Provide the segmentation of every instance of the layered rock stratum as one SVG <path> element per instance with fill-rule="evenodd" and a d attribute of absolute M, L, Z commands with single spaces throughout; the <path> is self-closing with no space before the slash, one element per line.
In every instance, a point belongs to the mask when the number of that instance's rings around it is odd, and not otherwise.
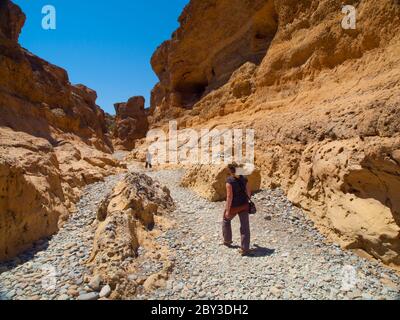
<path fill-rule="evenodd" d="M 391 266 L 400 266 L 400 204 L 398 194 L 400 190 L 399 134 L 400 124 L 400 82 L 400 3 L 394 0 L 371 1 L 346 1 L 357 9 L 357 28 L 347 30 L 342 27 L 342 3 L 337 1 L 258 0 L 254 1 L 192 0 L 179 18 L 180 26 L 171 39 L 162 44 L 153 55 L 152 66 L 160 80 L 152 92 L 150 119 L 151 127 L 163 127 L 169 119 L 178 119 L 179 128 L 254 128 L 256 132 L 256 165 L 261 168 L 263 187 L 282 188 L 293 202 L 304 209 L 326 235 L 346 248 L 361 250 Z"/>
<path fill-rule="evenodd" d="M 97 93 L 83 85 L 71 85 L 66 71 L 45 61 L 22 48 L 18 43 L 18 38 L 25 21 L 25 16 L 19 8 L 10 1 L 1 1 L 0 6 L 0 187 L 0 260 L 12 257 L 28 247 L 36 240 L 54 234 L 67 218 L 79 197 L 81 188 L 90 183 L 101 180 L 105 176 L 117 171 L 120 166 L 111 156 L 113 147 L 107 132 L 104 112 L 96 104 Z"/>

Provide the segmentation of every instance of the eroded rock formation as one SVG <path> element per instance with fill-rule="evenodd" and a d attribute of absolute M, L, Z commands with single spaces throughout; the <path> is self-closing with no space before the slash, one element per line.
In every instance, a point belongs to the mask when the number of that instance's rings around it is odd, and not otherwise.
<path fill-rule="evenodd" d="M 115 187 L 113 191 L 101 204 L 98 212 L 97 221 L 98 225 L 94 241 L 94 246 L 90 262 L 93 268 L 93 274 L 100 276 L 104 282 L 109 284 L 114 291 L 113 299 L 135 293 L 138 284 L 128 279 L 129 275 L 135 273 L 135 260 L 139 246 L 150 252 L 155 256 L 146 256 L 145 259 L 154 259 L 157 254 L 157 259 L 162 261 L 167 259 L 166 251 L 155 243 L 154 239 L 165 227 L 164 216 L 174 208 L 174 204 L 168 189 L 160 185 L 144 174 L 130 173 Z M 165 272 L 168 272 L 168 263 L 163 274 L 154 275 L 148 279 L 143 279 L 145 287 L 153 285 L 155 280 L 166 276 Z"/>
<path fill-rule="evenodd" d="M 35 240 L 54 234 L 73 209 L 82 187 L 116 171 L 121 166 L 109 155 L 113 149 L 107 131 L 104 112 L 96 105 L 96 92 L 82 85 L 72 85 L 69 81 L 66 71 L 45 61 L 23 49 L 18 43 L 18 38 L 26 17 L 18 7 L 8 0 L 0 2 L 0 193 L 0 260 L 12 257 L 28 247 Z"/>
<path fill-rule="evenodd" d="M 152 102 L 153 115 L 155 120 L 169 116 L 174 117 L 180 113 L 180 109 L 191 108 L 203 96 L 227 82 L 234 71 L 246 62 L 260 63 L 264 56 L 278 28 L 277 18 L 273 1 L 258 0 L 249 2 L 240 0 L 230 1 L 226 0 L 222 1 L 209 0 L 205 1 L 191 1 L 184 11 L 179 19 L 181 26 L 174 34 L 172 39 L 162 44 L 154 54 L 151 61 L 154 70 L 160 79 L 160 83 L 153 89 Z M 223 12 L 224 18 L 220 19 Z"/>
<path fill-rule="evenodd" d="M 13 256 L 41 237 L 55 233 L 58 229 L 59 218 L 68 216 L 68 206 L 59 173 L 59 165 L 51 144 L 47 140 L 34 137 L 24 133 L 17 133 L 5 128 L 0 128 L 0 259 Z"/>
<path fill-rule="evenodd" d="M 342 29 L 342 4 L 336 1 L 265 0 L 261 1 L 192 0 L 180 18 L 181 25 L 171 40 L 161 45 L 153 56 L 152 65 L 160 80 L 152 94 L 151 124 L 160 127 L 167 120 L 177 117 L 180 128 L 254 128 L 256 132 L 256 163 L 261 169 L 263 187 L 279 187 L 286 191 L 292 201 L 304 208 L 324 233 L 347 248 L 360 249 L 392 266 L 400 266 L 400 210 L 398 206 L 399 178 L 398 143 L 400 128 L 399 94 L 400 54 L 400 3 L 394 0 L 372 1 L 347 1 L 357 9 L 357 23 L 355 31 Z"/>
<path fill-rule="evenodd" d="M 145 99 L 140 96 L 136 96 L 129 99 L 127 103 L 119 103 L 115 104 L 116 113 L 114 131 L 114 144 L 117 149 L 130 150 L 134 149 L 136 140 L 144 138 L 148 132 L 149 126 L 147 117 L 147 113 L 145 109 Z"/>

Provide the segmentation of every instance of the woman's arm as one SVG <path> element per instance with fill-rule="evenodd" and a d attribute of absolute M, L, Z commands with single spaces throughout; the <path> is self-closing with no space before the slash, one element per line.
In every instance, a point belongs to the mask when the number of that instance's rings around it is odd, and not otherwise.
<path fill-rule="evenodd" d="M 249 200 L 252 196 L 252 191 L 249 183 L 247 181 L 246 187 L 246 191 L 249 198 Z"/>
<path fill-rule="evenodd" d="M 227 198 L 225 211 L 228 216 L 231 209 L 233 198 L 233 192 L 232 185 L 228 183 L 226 184 Z"/>

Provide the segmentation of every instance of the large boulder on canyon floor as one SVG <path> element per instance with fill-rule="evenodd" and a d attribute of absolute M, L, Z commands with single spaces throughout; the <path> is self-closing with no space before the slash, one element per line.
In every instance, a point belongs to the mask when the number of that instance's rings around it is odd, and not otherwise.
<path fill-rule="evenodd" d="M 226 181 L 229 174 L 227 169 L 227 165 L 197 165 L 191 166 L 187 169 L 183 178 L 182 177 L 181 185 L 191 189 L 199 195 L 208 200 L 214 202 L 226 200 Z M 260 190 L 261 178 L 260 170 L 256 169 L 247 177 L 252 191 L 255 192 Z"/>
<path fill-rule="evenodd" d="M 134 262 L 140 246 L 151 252 L 162 253 L 161 247 L 155 243 L 154 239 L 166 225 L 166 215 L 173 210 L 174 204 L 168 189 L 146 175 L 137 173 L 129 173 L 100 204 L 97 217 L 97 230 L 95 234 L 94 245 L 91 257 L 89 261 L 95 275 L 99 276 L 121 295 L 132 294 L 136 288 L 134 284 L 126 278 L 136 272 Z M 160 260 L 167 258 L 158 256 Z"/>
<path fill-rule="evenodd" d="M 149 126 L 147 117 L 147 113 L 145 109 L 145 99 L 140 96 L 130 98 L 127 103 L 119 103 L 115 104 L 115 109 L 116 113 L 115 120 L 113 138 L 114 136 L 114 144 L 117 149 L 128 150 L 134 149 L 136 140 L 140 139 L 145 137 L 149 129 Z"/>

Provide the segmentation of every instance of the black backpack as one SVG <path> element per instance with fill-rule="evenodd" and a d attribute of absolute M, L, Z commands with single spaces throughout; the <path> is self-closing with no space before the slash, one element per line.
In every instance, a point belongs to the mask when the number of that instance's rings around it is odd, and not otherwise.
<path fill-rule="evenodd" d="M 248 200 L 249 206 L 249 214 L 252 215 L 253 215 L 257 213 L 257 209 L 254 202 L 251 199 L 248 195 L 246 190 L 246 186 L 243 184 L 241 179 L 239 179 L 235 178 L 239 185 L 242 191 L 245 195 Z"/>

